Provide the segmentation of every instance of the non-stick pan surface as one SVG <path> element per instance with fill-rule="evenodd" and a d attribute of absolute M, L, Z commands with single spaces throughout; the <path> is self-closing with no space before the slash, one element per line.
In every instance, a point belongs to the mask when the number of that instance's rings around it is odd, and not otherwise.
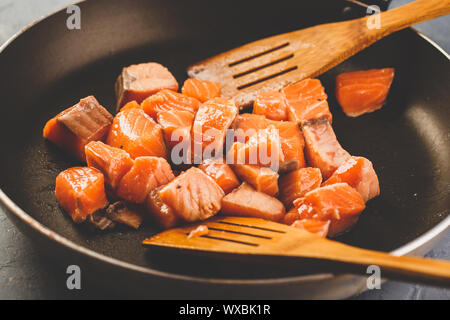
<path fill-rule="evenodd" d="M 61 110 L 76 103 L 80 98 L 92 94 L 113 112 L 115 101 L 113 85 L 123 66 L 146 61 L 157 61 L 167 66 L 182 84 L 186 76 L 185 70 L 188 65 L 214 54 L 263 37 L 326 22 L 342 20 L 343 1 L 308 2 L 294 1 L 259 1 L 255 3 L 240 1 L 191 1 L 187 2 L 98 0 L 81 3 L 82 21 L 81 30 L 68 30 L 66 24 L 67 14 L 63 11 L 51 16 L 29 29 L 8 45 L 0 54 L 0 74 L 3 80 L 0 89 L 1 112 L 0 141 L 2 149 L 0 160 L 0 187 L 9 200 L 1 194 L 9 214 L 18 226 L 46 246 L 74 255 L 82 256 L 98 266 L 97 271 L 102 274 L 104 265 L 114 265 L 118 274 L 136 280 L 147 273 L 166 279 L 200 282 L 215 279 L 252 281 L 283 281 L 298 276 L 298 270 L 268 268 L 261 265 L 241 264 L 205 260 L 200 258 L 167 256 L 149 252 L 139 243 L 159 230 L 147 224 L 138 231 L 121 228 L 106 233 L 94 232 L 85 227 L 74 225 L 58 205 L 54 195 L 55 178 L 59 172 L 78 163 L 44 140 L 41 133 L 45 122 Z M 450 66 L 448 57 L 412 30 L 408 29 L 386 38 L 321 76 L 334 117 L 333 126 L 342 145 L 353 154 L 367 157 L 372 161 L 380 179 L 381 196 L 370 201 L 355 228 L 338 239 L 359 247 L 387 251 L 391 251 L 407 244 L 441 223 L 441 232 L 449 224 L 450 192 L 450 115 L 448 104 L 450 97 Z M 394 66 L 396 74 L 387 103 L 380 111 L 356 118 L 348 118 L 341 111 L 334 97 L 334 78 L 341 72 Z M 129 264 L 123 265 L 114 260 L 105 260 L 104 255 Z"/>

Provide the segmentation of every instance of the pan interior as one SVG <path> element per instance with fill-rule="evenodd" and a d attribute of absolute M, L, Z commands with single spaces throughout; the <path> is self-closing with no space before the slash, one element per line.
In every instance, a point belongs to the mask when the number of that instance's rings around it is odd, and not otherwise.
<path fill-rule="evenodd" d="M 188 65 L 213 54 L 262 37 L 342 18 L 336 11 L 342 8 L 342 4 L 327 7 L 306 7 L 299 2 L 281 1 L 276 8 L 262 1 L 257 13 L 250 5 L 239 4 L 240 11 L 231 8 L 239 3 L 227 2 L 211 8 L 206 2 L 199 1 L 184 7 L 168 8 L 163 1 L 126 1 L 112 1 L 101 1 L 82 3 L 83 21 L 82 30 L 74 31 L 65 30 L 65 12 L 55 15 L 27 31 L 0 54 L 0 72 L 6 80 L 0 90 L 3 103 L 0 141 L 4 149 L 1 159 L 0 182 L 2 190 L 35 219 L 55 232 L 89 249 L 127 262 L 164 271 L 207 277 L 230 278 L 271 278 L 298 275 L 298 270 L 267 267 L 250 263 L 231 263 L 203 258 L 168 255 L 150 252 L 139 243 L 159 230 L 148 224 L 137 231 L 121 228 L 106 233 L 94 232 L 84 226 L 76 226 L 59 207 L 54 196 L 54 181 L 60 171 L 79 164 L 42 139 L 42 129 L 46 121 L 60 111 L 72 105 L 85 96 L 94 94 L 103 105 L 113 112 L 115 101 L 113 84 L 123 66 L 146 61 L 157 61 L 168 67 L 181 83 L 186 79 L 185 69 Z M 334 118 L 333 125 L 341 144 L 352 154 L 366 157 L 372 161 L 380 179 L 381 196 L 370 201 L 355 228 L 338 239 L 365 248 L 388 251 L 405 244 L 427 231 L 448 216 L 450 200 L 450 114 L 448 110 L 450 74 L 448 59 L 411 30 L 405 30 L 381 41 L 321 76 Z M 393 66 L 397 70 L 387 104 L 379 111 L 356 118 L 345 117 L 335 100 L 334 79 L 341 72 Z M 258 18 L 247 18 L 256 14 Z"/>

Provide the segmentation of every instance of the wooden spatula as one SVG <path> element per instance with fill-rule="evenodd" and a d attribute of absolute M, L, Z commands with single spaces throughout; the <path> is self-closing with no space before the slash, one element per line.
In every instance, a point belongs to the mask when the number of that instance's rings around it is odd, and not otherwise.
<path fill-rule="evenodd" d="M 188 75 L 194 78 L 219 82 L 222 86 L 222 95 L 229 98 L 234 97 L 241 108 L 250 105 L 259 91 L 278 90 L 292 83 L 311 77 L 315 77 L 326 71 L 382 38 L 396 31 L 426 20 L 445 15 L 450 13 L 450 0 L 417 0 L 417 1 L 383 13 L 378 16 L 380 22 L 379 29 L 374 17 L 370 16 L 343 22 L 324 24 L 259 40 L 223 53 L 188 67 Z"/>
<path fill-rule="evenodd" d="M 450 286 L 450 262 L 445 261 L 406 256 L 395 256 L 385 253 L 357 248 L 324 238 L 293 227 L 256 218 L 230 217 L 218 217 L 201 223 L 209 228 L 208 235 L 196 236 L 188 239 L 188 234 L 199 225 L 192 225 L 187 227 L 168 230 L 143 241 L 144 245 L 182 250 L 188 250 L 203 255 L 222 256 L 228 259 L 253 259 L 253 261 L 265 261 L 271 264 L 284 264 L 291 262 L 303 269 L 322 264 L 318 269 L 309 270 L 311 272 L 324 271 L 335 273 L 365 273 L 368 266 L 375 265 L 380 267 L 382 277 L 418 282 L 442 286 Z M 320 260 L 317 264 L 306 263 L 309 259 Z M 304 273 L 308 270 L 300 270 Z"/>

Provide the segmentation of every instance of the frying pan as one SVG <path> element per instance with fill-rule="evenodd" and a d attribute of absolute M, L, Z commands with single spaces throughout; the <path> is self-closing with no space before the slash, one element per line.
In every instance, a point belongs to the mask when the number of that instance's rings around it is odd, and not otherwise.
<path fill-rule="evenodd" d="M 0 160 L 0 200 L 4 211 L 20 230 L 32 238 L 38 248 L 60 263 L 80 265 L 83 276 L 109 290 L 151 298 L 344 298 L 364 290 L 366 278 L 350 275 L 319 273 L 307 276 L 290 267 L 274 269 L 261 264 L 237 263 L 186 256 L 174 256 L 146 250 L 139 243 L 159 230 L 148 224 L 137 231 L 121 228 L 105 233 L 93 232 L 85 226 L 74 225 L 58 205 L 54 196 L 54 180 L 60 171 L 79 164 L 43 139 L 41 134 L 44 123 L 62 109 L 72 105 L 82 97 L 94 94 L 102 104 L 114 110 L 114 81 L 123 66 L 148 61 L 157 61 L 167 66 L 181 83 L 186 78 L 185 70 L 188 65 L 220 52 L 260 38 L 317 24 L 364 15 L 365 8 L 343 1 L 258 1 L 257 5 L 249 1 L 187 1 L 172 3 L 161 0 L 98 0 L 81 2 L 82 23 L 80 30 L 68 30 L 66 26 L 67 13 L 63 10 L 44 19 L 26 30 L 3 46 L 0 53 L 0 72 L 2 79 L 0 90 L 1 112 L 0 141 L 3 151 Z M 447 104 L 450 99 L 450 67 L 448 55 L 429 40 L 410 28 L 384 39 L 321 76 L 334 117 L 333 125 L 342 145 L 353 154 L 365 156 L 372 161 L 380 179 L 381 196 L 369 202 L 357 225 L 338 240 L 360 247 L 393 252 L 393 254 L 425 254 L 447 231 L 450 225 L 450 115 Z M 341 72 L 384 67 L 396 67 L 396 76 L 387 102 L 381 111 L 355 118 L 348 118 L 341 111 L 334 97 L 334 78 Z"/>

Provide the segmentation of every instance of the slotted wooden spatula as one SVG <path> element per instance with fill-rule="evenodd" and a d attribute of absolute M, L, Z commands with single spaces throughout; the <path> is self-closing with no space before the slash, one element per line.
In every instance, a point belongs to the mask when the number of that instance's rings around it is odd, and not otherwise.
<path fill-rule="evenodd" d="M 230 217 L 218 217 L 200 223 L 208 227 L 209 232 L 205 235 L 188 238 L 188 234 L 199 225 L 192 225 L 187 227 L 168 230 L 143 241 L 144 245 L 182 250 L 194 250 L 198 254 L 218 256 L 222 255 L 228 259 L 257 259 L 275 264 L 286 264 L 286 258 L 290 258 L 290 262 L 297 262 L 301 266 L 305 259 L 317 259 L 324 262 L 320 270 L 330 272 L 365 273 L 367 266 L 376 265 L 380 267 L 382 276 L 397 279 L 450 287 L 450 262 L 438 260 L 406 256 L 395 256 L 385 253 L 357 248 L 324 238 L 293 227 L 256 218 Z M 305 267 L 311 268 L 311 264 L 305 263 Z M 308 270 L 314 272 L 318 270 Z"/>
<path fill-rule="evenodd" d="M 194 78 L 213 81 L 221 83 L 223 96 L 230 98 L 234 97 L 238 104 L 242 108 L 251 104 L 259 91 L 278 90 L 292 83 L 311 77 L 315 77 L 326 71 L 382 38 L 396 31 L 426 20 L 445 15 L 450 13 L 450 0 L 418 0 L 401 7 L 381 13 L 378 17 L 380 23 L 378 28 L 375 18 L 370 16 L 343 22 L 324 24 L 259 40 L 223 53 L 188 67 L 188 75 Z"/>

